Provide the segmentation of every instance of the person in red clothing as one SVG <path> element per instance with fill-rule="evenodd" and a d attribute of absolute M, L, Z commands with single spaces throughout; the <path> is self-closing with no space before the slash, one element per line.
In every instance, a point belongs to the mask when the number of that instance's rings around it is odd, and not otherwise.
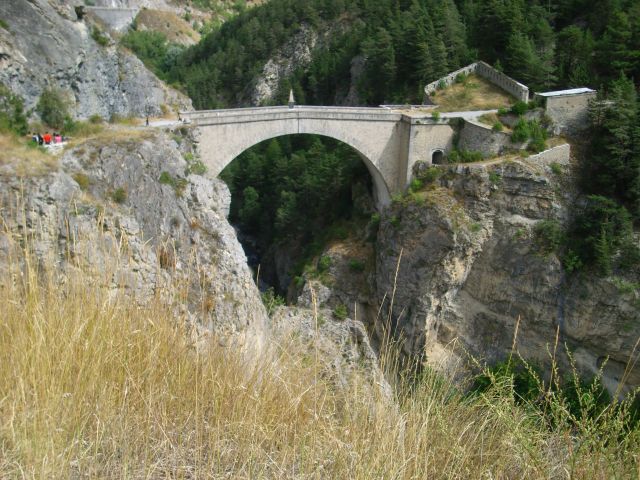
<path fill-rule="evenodd" d="M 45 145 L 47 145 L 51 144 L 52 138 L 50 133 L 48 132 L 46 132 L 43 137 L 43 138 Z"/>

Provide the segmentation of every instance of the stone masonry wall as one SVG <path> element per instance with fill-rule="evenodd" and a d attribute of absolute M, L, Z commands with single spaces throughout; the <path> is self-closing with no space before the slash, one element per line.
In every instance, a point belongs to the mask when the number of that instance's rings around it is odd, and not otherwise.
<path fill-rule="evenodd" d="M 87 13 L 96 17 L 112 30 L 118 31 L 122 31 L 129 27 L 135 18 L 138 12 L 138 9 L 126 8 L 114 8 L 92 7 L 84 7 Z"/>
<path fill-rule="evenodd" d="M 528 102 L 529 98 L 529 91 L 528 87 L 504 74 L 496 70 L 485 62 L 479 61 L 451 73 L 427 85 L 424 90 L 427 97 L 433 94 L 439 88 L 443 86 L 448 86 L 454 83 L 457 77 L 462 74 L 466 74 L 475 73 L 489 81 L 512 95 L 517 99 L 523 101 Z"/>
<path fill-rule="evenodd" d="M 596 92 L 582 93 L 584 94 L 552 97 L 546 97 L 546 113 L 554 123 L 554 133 L 559 134 L 568 133 L 570 134 L 587 128 L 589 124 L 588 119 L 588 102 L 596 97 Z"/>
<path fill-rule="evenodd" d="M 535 155 L 532 155 L 527 159 L 531 162 L 545 166 L 552 163 L 567 164 L 569 163 L 571 150 L 569 144 L 564 144 L 548 149 Z"/>
<path fill-rule="evenodd" d="M 529 98 L 529 88 L 501 72 L 499 72 L 485 62 L 479 61 L 481 62 L 477 62 L 476 74 L 490 81 L 512 95 L 517 99 L 521 101 L 528 102 Z"/>
<path fill-rule="evenodd" d="M 511 143 L 511 137 L 508 133 L 492 131 L 492 128 L 474 121 L 465 120 L 459 136 L 458 146 L 459 150 L 478 151 L 485 157 L 503 154 L 506 150 L 521 149 L 523 144 Z"/>

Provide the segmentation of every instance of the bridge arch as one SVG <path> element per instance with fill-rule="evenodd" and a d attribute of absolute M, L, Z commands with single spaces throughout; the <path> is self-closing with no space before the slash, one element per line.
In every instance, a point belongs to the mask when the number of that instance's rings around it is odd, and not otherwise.
<path fill-rule="evenodd" d="M 197 125 L 200 134 L 198 152 L 212 175 L 219 175 L 225 167 L 246 150 L 266 140 L 288 135 L 311 134 L 332 138 L 351 147 L 362 159 L 372 178 L 376 204 L 380 207 L 389 204 L 392 195 L 404 189 L 406 182 L 406 152 L 409 132 L 405 127 L 401 115 L 379 109 L 327 107 L 268 107 L 260 108 L 205 111 L 186 114 L 186 118 Z"/>
<path fill-rule="evenodd" d="M 281 137 L 292 135 L 316 135 L 336 140 L 347 145 L 358 154 L 365 165 L 371 177 L 373 185 L 373 194 L 375 205 L 387 205 L 391 199 L 391 194 L 388 186 L 381 173 L 371 160 L 361 151 L 352 144 L 334 136 L 321 133 L 306 132 L 302 134 L 296 133 L 284 133 L 280 135 L 268 136 L 260 140 L 250 143 L 243 144 L 243 149 L 230 159 L 223 169 L 244 152 L 265 141 Z"/>

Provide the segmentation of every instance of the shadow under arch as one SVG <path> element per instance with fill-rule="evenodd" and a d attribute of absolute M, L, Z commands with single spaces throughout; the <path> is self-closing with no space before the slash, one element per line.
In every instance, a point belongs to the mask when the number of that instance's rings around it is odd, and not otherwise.
<path fill-rule="evenodd" d="M 228 164 L 220 176 L 229 186 L 232 193 L 229 218 L 244 249 L 250 267 L 254 269 L 261 289 L 265 291 L 273 287 L 277 294 L 291 298 L 294 279 L 303 273 L 302 267 L 309 264 L 319 247 L 331 240 L 344 240 L 354 232 L 368 232 L 376 210 L 375 200 L 376 190 L 375 179 L 365 157 L 351 146 L 330 136 L 311 134 L 288 134 L 271 137 L 247 147 Z"/>
<path fill-rule="evenodd" d="M 329 135 L 325 133 L 319 133 L 311 131 L 305 132 L 284 133 L 265 135 L 252 140 L 251 142 L 244 143 L 231 159 L 225 162 L 224 166 L 220 169 L 220 173 L 237 158 L 245 152 L 262 143 L 273 139 L 277 139 L 290 136 L 294 137 L 300 135 L 316 136 L 330 139 L 346 145 L 352 149 L 361 159 L 366 167 L 372 180 L 373 186 L 373 199 L 377 209 L 381 207 L 387 205 L 391 202 L 391 196 L 389 188 L 381 173 L 365 153 L 351 142 L 335 135 Z"/>

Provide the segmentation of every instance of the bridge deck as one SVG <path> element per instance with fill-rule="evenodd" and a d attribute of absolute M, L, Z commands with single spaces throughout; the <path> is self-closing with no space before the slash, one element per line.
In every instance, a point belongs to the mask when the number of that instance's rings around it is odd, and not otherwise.
<path fill-rule="evenodd" d="M 287 119 L 349 120 L 398 122 L 404 118 L 402 114 L 386 108 L 376 107 L 369 108 L 363 107 L 335 107 L 313 106 L 295 106 L 291 109 L 287 106 L 276 106 L 274 107 L 261 107 L 181 112 L 182 117 L 199 125 L 210 125 L 230 123 L 243 123 L 271 121 Z"/>

